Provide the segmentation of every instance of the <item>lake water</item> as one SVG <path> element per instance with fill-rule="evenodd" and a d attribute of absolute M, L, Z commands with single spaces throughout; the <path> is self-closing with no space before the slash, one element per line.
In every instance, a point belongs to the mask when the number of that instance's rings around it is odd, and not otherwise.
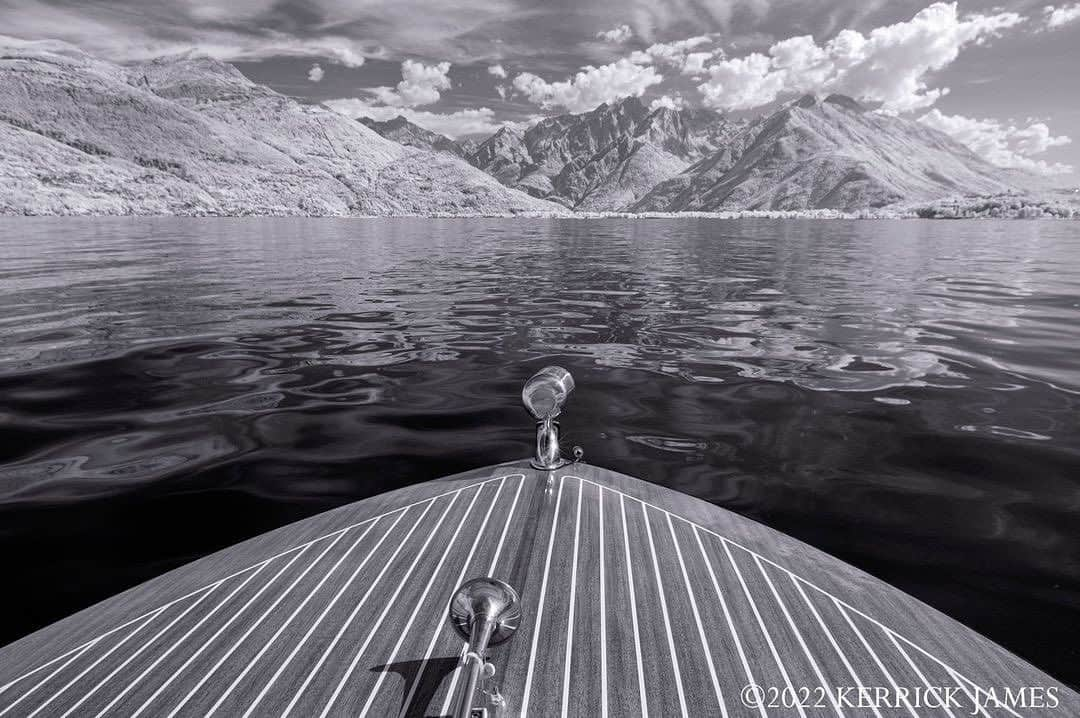
<path fill-rule="evenodd" d="M 974 627 L 1063 680 L 1080 685 L 1080 223 L 652 220 L 26 220 L 0 221 L 0 551 L 4 558 L 0 644 L 205 553 L 294 520 L 396 487 L 530 454 L 534 430 L 520 403 L 520 385 L 539 367 L 556 362 L 570 368 L 579 385 L 563 418 L 565 443 L 583 446 L 588 461 L 678 489 L 764 522 L 860 566 Z"/>

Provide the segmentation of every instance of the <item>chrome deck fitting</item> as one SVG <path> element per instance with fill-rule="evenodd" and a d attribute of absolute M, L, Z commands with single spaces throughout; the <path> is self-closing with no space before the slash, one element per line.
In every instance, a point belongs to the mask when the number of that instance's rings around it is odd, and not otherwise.
<path fill-rule="evenodd" d="M 562 458 L 559 443 L 559 424 L 555 420 L 568 397 L 575 387 L 574 379 L 566 369 L 558 366 L 549 366 L 540 370 L 527 381 L 522 391 L 522 399 L 526 408 L 537 421 L 536 430 L 536 453 L 530 464 L 535 468 L 543 470 L 553 470 L 559 468 L 571 462 Z"/>
<path fill-rule="evenodd" d="M 517 629 L 521 614 L 521 607 L 517 592 L 508 584 L 497 579 L 484 577 L 473 579 L 465 583 L 455 592 L 448 609 L 448 619 L 455 630 L 469 645 L 463 661 L 466 672 L 466 680 L 456 701 L 455 718 L 470 718 L 474 712 L 473 701 L 482 671 L 486 680 L 495 676 L 495 668 L 486 658 L 489 646 L 497 645 L 510 639 Z"/>

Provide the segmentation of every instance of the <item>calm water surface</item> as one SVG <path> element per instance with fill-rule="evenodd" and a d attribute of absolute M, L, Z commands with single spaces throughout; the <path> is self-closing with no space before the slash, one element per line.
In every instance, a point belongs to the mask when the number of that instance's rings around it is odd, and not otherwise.
<path fill-rule="evenodd" d="M 864 568 L 990 636 L 1063 680 L 1080 685 L 1080 223 L 479 220 L 67 220 L 6 220 L 0 223 L 0 548 L 4 560 L 0 644 L 193 558 L 277 526 L 387 489 L 529 454 L 533 429 L 518 400 L 522 382 L 542 364 L 561 362 L 579 384 L 563 422 L 567 442 L 585 447 L 586 460 L 678 489 L 765 522 Z"/>

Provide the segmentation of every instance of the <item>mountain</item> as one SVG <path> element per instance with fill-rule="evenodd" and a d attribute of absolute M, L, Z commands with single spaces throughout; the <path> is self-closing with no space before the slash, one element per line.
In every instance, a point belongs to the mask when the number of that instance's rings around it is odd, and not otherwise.
<path fill-rule="evenodd" d="M 851 211 L 958 195 L 992 195 L 1017 191 L 1016 174 L 992 165 L 946 135 L 915 121 L 865 110 L 853 99 L 833 94 L 823 99 L 808 95 L 735 134 L 727 143 L 677 176 L 660 183 L 630 208 L 634 211 L 708 211 L 734 209 L 769 209 L 790 210 L 826 208 Z"/>
<path fill-rule="evenodd" d="M 509 188 L 451 154 L 408 147 L 384 138 L 361 124 L 321 106 L 305 105 L 249 80 L 232 66 L 205 57 L 179 56 L 127 67 L 97 59 L 61 42 L 28 43 L 0 37 L 0 212 L 11 214 L 128 214 L 329 215 L 494 214 L 560 211 L 559 207 Z"/>
<path fill-rule="evenodd" d="M 1013 196 L 1034 186 L 1023 173 L 993 166 L 953 139 L 916 121 L 869 111 L 850 98 L 807 96 L 755 121 L 736 120 L 709 110 L 648 109 L 637 97 L 602 105 L 589 112 L 545 118 L 527 129 L 505 127 L 479 144 L 453 141 L 399 117 L 387 122 L 357 122 L 321 106 L 304 104 L 251 81 L 229 64 L 187 54 L 134 65 L 119 65 L 100 60 L 61 42 L 25 42 L 0 36 L 0 214 L 385 215 L 567 213 L 568 209 L 584 211 L 844 210 L 927 206 L 946 197 Z"/>
<path fill-rule="evenodd" d="M 628 98 L 612 104 L 603 104 L 590 112 L 546 118 L 524 131 L 504 127 L 483 143 L 468 160 L 502 182 L 538 197 L 562 203 L 574 209 L 599 211 L 624 209 L 643 198 L 655 185 L 683 171 L 693 163 L 722 146 L 729 136 L 741 129 L 742 124 L 710 110 L 676 110 L 661 108 L 651 111 L 637 98 Z"/>
<path fill-rule="evenodd" d="M 400 115 L 395 118 L 385 121 L 379 121 L 369 118 L 359 118 L 359 122 L 383 137 L 403 145 L 434 151 L 446 152 L 464 158 L 476 151 L 476 142 L 471 140 L 455 141 L 443 135 L 424 129 Z"/>

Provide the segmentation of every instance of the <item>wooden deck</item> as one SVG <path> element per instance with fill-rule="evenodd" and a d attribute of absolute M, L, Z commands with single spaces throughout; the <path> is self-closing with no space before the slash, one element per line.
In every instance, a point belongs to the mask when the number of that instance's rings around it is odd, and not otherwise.
<path fill-rule="evenodd" d="M 0 649 L 0 717 L 131 716 L 447 716 L 463 644 L 445 623 L 445 605 L 455 588 L 468 578 L 489 574 L 512 583 L 522 594 L 525 614 L 516 637 L 492 651 L 512 713 L 524 716 L 960 716 L 1080 715 L 1080 696 L 1004 650 L 916 600 L 814 549 L 739 516 L 661 487 L 582 464 L 549 473 L 514 464 L 472 472 L 374 497 L 277 530 L 178 569 Z M 972 707 L 981 690 L 1055 687 L 1057 709 Z M 806 707 L 751 707 L 744 704 L 744 686 L 753 683 L 766 690 L 805 689 Z M 873 708 L 857 705 L 857 688 L 887 691 L 886 702 L 896 702 L 897 687 L 910 689 L 909 705 Z M 947 709 L 924 706 L 914 694 L 929 687 L 949 690 L 961 705 Z M 842 702 L 834 700 L 837 687 L 853 689 Z"/>

